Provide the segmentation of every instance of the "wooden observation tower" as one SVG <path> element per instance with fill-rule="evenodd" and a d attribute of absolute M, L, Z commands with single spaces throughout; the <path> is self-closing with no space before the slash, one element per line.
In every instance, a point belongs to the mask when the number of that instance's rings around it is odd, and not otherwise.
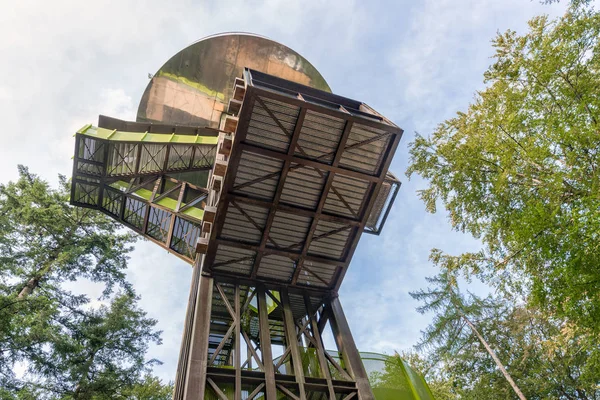
<path fill-rule="evenodd" d="M 100 210 L 191 264 L 194 269 L 173 398 L 234 400 L 249 399 L 374 399 L 372 390 L 337 294 L 362 233 L 380 233 L 400 184 L 388 169 L 403 131 L 366 104 L 333 94 L 319 72 L 295 51 L 265 38 L 246 34 L 225 34 L 202 39 L 173 56 L 153 77 L 142 98 L 136 123 L 100 116 L 98 126 L 85 126 L 76 135 L 71 201 L 76 205 Z M 325 350 L 323 340 L 326 331 L 331 332 L 337 348 Z"/>

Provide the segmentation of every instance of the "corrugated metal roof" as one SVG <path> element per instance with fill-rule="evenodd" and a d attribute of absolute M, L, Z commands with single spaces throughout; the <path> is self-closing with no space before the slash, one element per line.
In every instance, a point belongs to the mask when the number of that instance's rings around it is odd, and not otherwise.
<path fill-rule="evenodd" d="M 295 155 L 306 158 L 320 161 L 329 164 L 333 161 L 346 121 L 332 116 L 321 114 L 311 110 L 307 110 L 295 151 Z"/>
<path fill-rule="evenodd" d="M 254 244 L 260 244 L 262 235 L 268 214 L 268 209 L 263 208 L 247 204 L 236 203 L 229 205 L 221 233 L 221 237 Z"/>
<path fill-rule="evenodd" d="M 346 176 L 337 174 L 333 178 L 332 187 L 327 196 L 323 210 L 329 213 L 358 219 L 360 210 L 369 185 L 369 182 Z"/>
<path fill-rule="evenodd" d="M 319 220 L 310 245 L 308 250 L 308 254 L 326 257 L 336 259 L 341 259 L 344 253 L 349 235 L 351 231 L 351 227 L 343 224 L 323 220 Z"/>
<path fill-rule="evenodd" d="M 312 221 L 312 218 L 280 211 L 277 211 L 270 230 L 269 236 L 275 246 L 286 249 L 298 251 L 302 248 Z"/>
<path fill-rule="evenodd" d="M 280 202 L 298 206 L 310 209 L 316 209 L 329 173 L 316 170 L 315 168 L 308 166 L 302 166 L 298 164 L 292 163 L 284 184 L 281 197 Z"/>
<path fill-rule="evenodd" d="M 272 255 L 266 255 L 262 257 L 257 273 L 257 276 L 265 279 L 285 282 L 289 282 L 296 268 L 296 262 L 288 257 L 277 255 L 270 254 Z"/>
<path fill-rule="evenodd" d="M 340 160 L 340 167 L 362 172 L 374 175 L 378 173 L 391 137 L 386 131 L 368 126 L 355 123 L 352 127 L 345 148 L 348 149 L 344 151 Z M 366 142 L 363 144 L 359 143 Z"/>
<path fill-rule="evenodd" d="M 264 147 L 286 152 L 289 146 L 290 139 L 295 127 L 299 112 L 299 107 L 274 100 L 258 97 L 251 114 L 246 140 L 249 143 L 257 144 Z"/>
<path fill-rule="evenodd" d="M 298 284 L 306 286 L 314 286 L 322 288 L 330 287 L 338 266 L 318 262 L 305 260 L 301 271 L 298 278 Z"/>
<path fill-rule="evenodd" d="M 223 245 L 219 245 L 216 252 L 215 261 L 212 266 L 213 269 L 229 273 L 248 276 L 250 275 L 256 254 L 255 251 L 244 249 Z"/>
<path fill-rule="evenodd" d="M 233 190 L 235 192 L 244 194 L 267 200 L 272 200 L 274 196 L 281 172 L 283 162 L 279 160 L 251 153 L 244 152 L 241 156 L 237 174 L 235 178 Z"/>

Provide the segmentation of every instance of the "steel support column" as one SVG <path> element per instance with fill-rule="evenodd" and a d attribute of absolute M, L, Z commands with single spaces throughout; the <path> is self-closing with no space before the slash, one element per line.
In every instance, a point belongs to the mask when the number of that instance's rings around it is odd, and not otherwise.
<path fill-rule="evenodd" d="M 177 370 L 176 373 L 175 384 L 173 396 L 174 400 L 184 400 L 184 385 L 187 373 L 191 340 L 193 334 L 194 318 L 196 311 L 198 293 L 198 289 L 201 273 L 201 265 L 197 262 L 193 268 L 192 277 L 190 287 L 190 291 L 186 313 L 186 318 L 184 324 L 184 331 L 183 331 Z"/>
<path fill-rule="evenodd" d="M 265 287 L 261 284 L 257 289 L 258 308 L 259 316 L 261 348 L 264 369 L 266 390 L 266 399 L 276 399 L 277 395 L 271 345 L 270 331 L 267 308 Z"/>
<path fill-rule="evenodd" d="M 189 360 L 187 364 L 186 378 L 184 385 L 184 400 L 203 400 L 205 391 L 208 353 L 208 346 L 210 327 L 211 306 L 213 287 L 213 278 L 200 275 L 197 296 L 197 301 L 194 314 L 192 333 L 190 340 Z M 203 263 L 204 257 L 201 258 Z"/>
<path fill-rule="evenodd" d="M 336 295 L 330 301 L 331 312 L 333 317 L 330 320 L 332 330 L 339 350 L 342 354 L 345 362 L 350 369 L 357 386 L 360 400 L 375 400 L 368 378 L 367 374 L 357 349 L 339 299 Z"/>

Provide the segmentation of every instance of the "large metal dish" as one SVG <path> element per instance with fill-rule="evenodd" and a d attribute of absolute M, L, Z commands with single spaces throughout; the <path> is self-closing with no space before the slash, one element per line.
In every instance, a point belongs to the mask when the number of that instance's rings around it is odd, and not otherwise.
<path fill-rule="evenodd" d="M 329 92 L 331 91 L 326 81 L 311 63 L 295 51 L 281 44 L 261 36 L 245 33 L 225 33 L 204 38 L 183 49 L 166 62 L 152 78 L 145 91 L 139 105 L 137 116 L 137 122 L 158 122 L 169 124 L 202 126 L 218 128 L 222 112 L 226 109 L 232 93 L 232 87 L 235 77 L 241 77 L 244 66 L 252 69 Z"/>

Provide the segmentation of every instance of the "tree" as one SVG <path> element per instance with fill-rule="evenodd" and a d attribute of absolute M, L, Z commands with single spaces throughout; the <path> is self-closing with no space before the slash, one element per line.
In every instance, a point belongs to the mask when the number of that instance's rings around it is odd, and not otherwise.
<path fill-rule="evenodd" d="M 155 320 L 147 318 L 144 312 L 136 307 L 136 298 L 130 293 L 115 296 L 110 305 L 88 310 L 73 304 L 61 304 L 61 312 L 56 315 L 52 337 L 48 337 L 43 346 L 37 354 L 30 355 L 28 359 L 28 372 L 31 379 L 24 384 L 49 398 L 98 399 L 108 399 L 127 398 L 126 393 L 145 383 L 141 378 L 144 373 L 148 373 L 157 360 L 146 361 L 144 357 L 150 342 L 160 343 L 160 332 L 154 331 Z"/>
<path fill-rule="evenodd" d="M 163 384 L 158 378 L 147 375 L 144 380 L 123 391 L 124 397 L 129 400 L 171 400 L 173 395 L 172 393 L 174 387 L 173 383 Z"/>
<path fill-rule="evenodd" d="M 104 295 L 108 296 L 116 284 L 126 291 L 131 290 L 124 273 L 134 235 L 120 233 L 118 224 L 94 211 L 72 207 L 68 204 L 69 194 L 68 182 L 61 176 L 59 189 L 50 188 L 48 183 L 28 171 L 27 167 L 19 166 L 19 180 L 0 186 L 0 385 L 6 379 L 11 380 L 13 365 L 27 357 L 25 353 L 33 354 L 43 343 L 43 339 L 52 329 L 52 319 L 60 312 L 59 301 L 78 307 L 88 301 L 84 298 L 69 295 L 59 289 L 62 282 L 86 278 L 96 282 L 104 283 Z"/>
<path fill-rule="evenodd" d="M 438 357 L 445 357 L 456 352 L 463 347 L 479 341 L 516 394 L 522 400 L 527 400 L 488 342 L 479 331 L 472 319 L 476 316 L 480 319 L 488 317 L 497 313 L 499 305 L 491 298 L 481 299 L 471 294 L 467 298 L 460 293 L 455 278 L 446 271 L 444 271 L 435 277 L 426 279 L 435 286 L 425 290 L 409 293 L 412 297 L 425 303 L 416 310 L 421 313 L 431 312 L 435 313 L 432 323 L 423 333 L 423 338 L 418 347 L 434 346 Z"/>
<path fill-rule="evenodd" d="M 598 357 L 599 343 L 590 341 L 588 336 L 578 334 L 567 321 L 550 317 L 541 311 L 513 298 L 491 296 L 481 299 L 471 294 L 462 295 L 454 278 L 445 272 L 429 280 L 435 286 L 413 293 L 414 297 L 424 302 L 420 312 L 434 312 L 433 322 L 424 332 L 419 348 L 428 350 L 424 361 L 404 356 L 409 362 L 423 373 L 431 388 L 440 398 L 481 399 L 505 399 L 518 397 L 489 351 L 490 347 L 512 378 L 519 386 L 524 397 L 530 400 L 555 399 L 572 399 L 591 400 L 600 398 L 600 365 Z"/>
<path fill-rule="evenodd" d="M 129 233 L 122 233 L 119 224 L 97 212 L 69 205 L 69 184 L 63 176 L 60 177 L 60 187 L 56 189 L 49 188 L 49 184 L 33 174 L 25 167 L 19 166 L 19 180 L 5 185 L 0 185 L 0 264 L 3 270 L 2 282 L 7 285 L 4 290 L 17 291 L 19 300 L 27 297 L 43 283 L 59 284 L 66 281 L 87 278 L 95 282 L 103 282 L 106 286 L 105 294 L 108 294 L 115 284 L 127 286 L 124 273 L 131 245 L 135 240 L 135 236 Z"/>
<path fill-rule="evenodd" d="M 494 39 L 495 61 L 485 74 L 486 89 L 478 93 L 474 102 L 467 110 L 441 124 L 429 138 L 418 136 L 410 146 L 409 177 L 417 173 L 427 180 L 429 186 L 419 193 L 430 212 L 435 212 L 439 202 L 447 209 L 453 229 L 469 233 L 480 239 L 484 247 L 480 252 L 451 256 L 436 251 L 432 254 L 445 268 L 476 274 L 487 282 L 509 290 L 527 292 L 532 305 L 541 307 L 556 318 L 565 318 L 583 332 L 596 336 L 600 334 L 600 239 L 600 178 L 599 174 L 600 148 L 600 14 L 587 7 L 570 8 L 563 17 L 553 22 L 544 16 L 531 19 L 529 32 L 521 36 L 510 30 Z"/>
<path fill-rule="evenodd" d="M 10 399 L 86 399 L 165 398 L 171 387 L 148 375 L 156 360 L 146 360 L 145 355 L 150 342 L 160 343 L 159 333 L 153 329 L 157 321 L 148 318 L 137 306 L 137 298 L 131 286 L 125 279 L 125 270 L 130 249 L 135 237 L 122 231 L 119 225 L 96 211 L 72 207 L 68 204 L 69 186 L 65 178 L 60 176 L 60 187 L 55 189 L 20 165 L 18 181 L 0 186 L 0 397 Z M 67 281 L 78 281 L 86 279 L 103 284 L 102 306 L 94 308 L 86 295 L 76 295 L 64 289 L 62 284 Z M 14 368 L 18 365 L 26 370 L 25 376 L 17 376 Z M 156 391 L 156 396 L 142 396 L 149 390 Z"/>

